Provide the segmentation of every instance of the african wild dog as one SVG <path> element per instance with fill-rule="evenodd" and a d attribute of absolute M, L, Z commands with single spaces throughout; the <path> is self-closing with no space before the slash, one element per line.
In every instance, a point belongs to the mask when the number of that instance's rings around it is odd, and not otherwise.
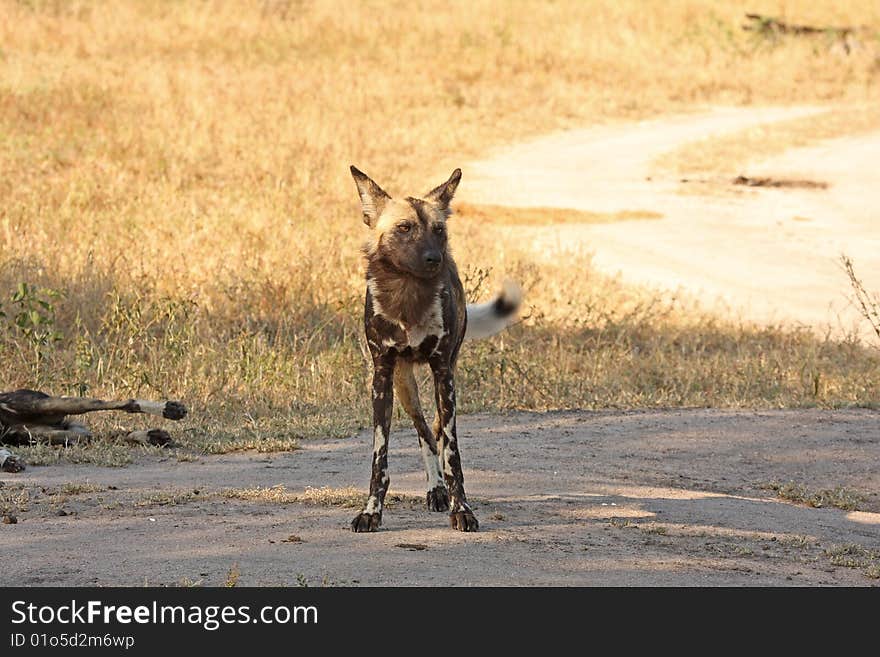
<path fill-rule="evenodd" d="M 72 397 L 53 397 L 38 391 L 22 389 L 11 392 L 0 393 L 0 444 L 25 445 L 43 441 L 57 445 L 67 445 L 91 438 L 91 433 L 85 425 L 68 420 L 67 416 L 105 410 L 116 410 L 131 413 L 146 413 L 178 421 L 187 415 L 187 410 L 182 403 L 175 401 L 157 402 L 141 400 L 111 401 Z M 167 432 L 159 429 L 152 429 L 144 431 L 133 431 L 123 436 L 127 442 L 163 446 L 170 443 L 171 439 Z M 7 450 L 0 450 L 0 468 L 14 472 L 25 468 L 20 460 Z"/>
<path fill-rule="evenodd" d="M 394 391 L 415 425 L 428 482 L 427 507 L 435 511 L 450 511 L 451 527 L 463 531 L 477 531 L 478 523 L 466 500 L 456 431 L 454 373 L 459 349 L 464 339 L 487 337 L 506 328 L 518 309 L 521 298 L 520 286 L 508 282 L 499 296 L 489 303 L 468 306 L 457 268 L 448 249 L 446 223 L 451 213 L 450 204 L 462 174 L 457 168 L 448 180 L 421 198 L 393 199 L 371 179 L 352 165 L 351 170 L 361 200 L 364 222 L 374 231 L 365 249 L 366 267 L 365 332 L 374 367 L 372 391 L 374 439 L 369 497 L 364 509 L 350 523 L 354 532 L 375 531 L 381 524 L 384 499 L 390 482 L 387 472 L 387 455 Z M 422 413 L 413 365 L 426 362 L 432 370 L 437 410 L 432 433 Z"/>

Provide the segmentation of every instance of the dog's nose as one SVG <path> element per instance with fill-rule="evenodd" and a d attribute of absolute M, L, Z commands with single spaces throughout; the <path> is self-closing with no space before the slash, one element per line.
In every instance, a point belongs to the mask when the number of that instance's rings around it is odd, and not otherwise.
<path fill-rule="evenodd" d="M 442 256 L 440 252 L 435 250 L 429 250 L 431 251 L 426 251 L 423 255 L 425 265 L 432 268 L 438 266 L 441 262 Z"/>

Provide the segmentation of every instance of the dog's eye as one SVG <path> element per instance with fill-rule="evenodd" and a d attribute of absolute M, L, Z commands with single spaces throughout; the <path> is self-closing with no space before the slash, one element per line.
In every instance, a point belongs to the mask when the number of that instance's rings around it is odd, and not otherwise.
<path fill-rule="evenodd" d="M 401 233 L 409 233 L 412 227 L 412 224 L 408 223 L 404 223 L 397 226 L 397 230 Z"/>
<path fill-rule="evenodd" d="M 445 226 L 442 224 L 433 224 L 432 228 L 434 233 L 439 235 L 443 234 L 445 230 Z"/>

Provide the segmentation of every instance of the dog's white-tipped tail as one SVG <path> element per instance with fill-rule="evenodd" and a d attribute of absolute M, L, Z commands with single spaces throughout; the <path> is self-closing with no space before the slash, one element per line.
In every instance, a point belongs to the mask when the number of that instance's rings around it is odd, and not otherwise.
<path fill-rule="evenodd" d="M 517 312 L 522 302 L 522 290 L 519 284 L 508 279 L 503 285 L 501 292 L 491 301 L 480 304 L 467 304 L 467 326 L 465 334 L 465 340 L 481 339 L 489 337 L 503 330 L 516 319 Z"/>

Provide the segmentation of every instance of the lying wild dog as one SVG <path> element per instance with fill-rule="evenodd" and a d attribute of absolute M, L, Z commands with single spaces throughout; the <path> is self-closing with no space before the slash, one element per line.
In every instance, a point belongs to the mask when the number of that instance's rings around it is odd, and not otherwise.
<path fill-rule="evenodd" d="M 111 401 L 72 397 L 53 397 L 38 391 L 23 389 L 0 394 L 0 444 L 23 445 L 41 442 L 57 445 L 67 445 L 92 438 L 86 425 L 68 420 L 67 416 L 97 411 L 110 410 L 157 415 L 172 420 L 179 420 L 186 416 L 187 410 L 181 402 L 174 401 L 158 402 L 141 400 Z M 128 442 L 162 446 L 170 443 L 171 439 L 167 432 L 159 429 L 134 431 L 123 436 Z M 0 467 L 8 471 L 18 471 L 13 468 L 23 469 L 23 464 L 7 450 L 2 450 L 5 454 L 0 454 Z"/>
<path fill-rule="evenodd" d="M 427 507 L 435 511 L 450 511 L 451 527 L 463 531 L 477 531 L 478 523 L 466 500 L 456 429 L 454 371 L 462 340 L 487 337 L 504 329 L 514 317 L 522 299 L 519 286 L 509 282 L 492 302 L 467 306 L 464 290 L 448 247 L 446 225 L 451 212 L 450 204 L 462 174 L 457 168 L 448 180 L 421 198 L 393 199 L 371 179 L 352 165 L 351 172 L 359 191 L 364 221 L 374 232 L 365 249 L 366 263 L 365 332 L 374 367 L 372 391 L 374 437 L 369 498 L 363 511 L 350 523 L 354 532 L 375 531 L 381 524 L 384 499 L 390 482 L 387 472 L 387 455 L 394 391 L 415 425 L 428 482 Z M 427 363 L 432 371 L 437 411 L 432 432 L 428 427 L 422 411 L 413 367 L 415 363 Z"/>

